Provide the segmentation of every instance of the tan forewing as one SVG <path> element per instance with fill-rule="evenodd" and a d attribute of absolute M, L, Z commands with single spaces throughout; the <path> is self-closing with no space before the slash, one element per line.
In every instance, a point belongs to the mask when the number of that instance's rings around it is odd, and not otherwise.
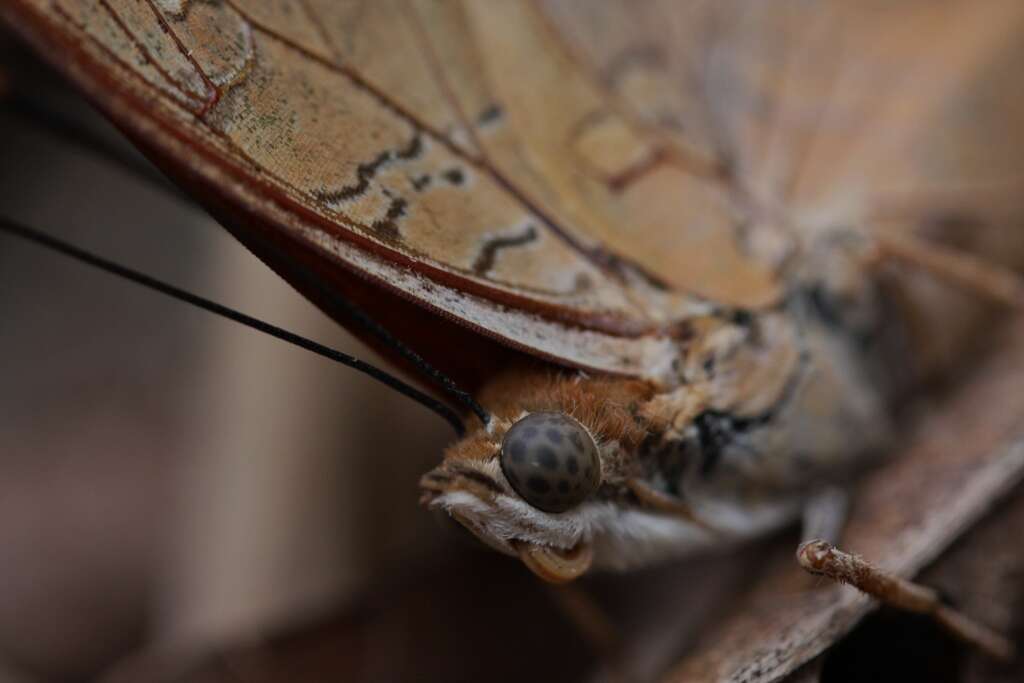
<path fill-rule="evenodd" d="M 673 360 L 666 331 L 699 308 L 699 299 L 749 307 L 772 306 L 786 290 L 779 263 L 823 230 L 874 223 L 901 198 L 942 191 L 956 180 L 959 204 L 977 207 L 992 188 L 1014 188 L 1013 155 L 998 133 L 1012 122 L 957 114 L 973 93 L 964 88 L 1012 45 L 1020 14 L 1016 3 L 748 2 L 399 2 L 245 2 L 18 0 L 4 5 L 4 15 L 173 171 L 193 174 L 237 204 L 240 214 L 275 223 L 296 241 L 412 299 L 511 344 L 562 362 L 627 374 L 656 376 Z M 910 211 L 897 228 L 917 227 L 921 212 Z"/>
<path fill-rule="evenodd" d="M 458 134 L 458 117 L 437 88 L 399 89 L 394 97 L 369 79 L 375 77 L 390 88 L 402 67 L 381 65 L 375 56 L 380 47 L 344 37 L 334 5 L 286 10 L 280 4 L 164 3 L 110 2 L 99 5 L 59 0 L 6 4 L 3 10 L 8 20 L 78 81 L 114 118 L 174 171 L 205 176 L 204 182 L 232 198 L 242 212 L 273 221 L 299 241 L 363 273 L 375 259 L 424 285 L 410 288 L 384 273 L 369 276 L 440 312 L 535 353 L 582 366 L 630 374 L 649 374 L 666 359 L 647 357 L 653 338 L 634 339 L 657 324 L 629 292 L 625 276 L 570 244 L 502 179 L 474 159 L 471 136 Z M 408 12 L 381 15 L 384 8 L 359 13 L 380 30 L 392 18 L 407 26 L 410 38 L 420 35 Z M 421 66 L 426 60 L 415 42 L 398 49 L 396 59 Z"/>

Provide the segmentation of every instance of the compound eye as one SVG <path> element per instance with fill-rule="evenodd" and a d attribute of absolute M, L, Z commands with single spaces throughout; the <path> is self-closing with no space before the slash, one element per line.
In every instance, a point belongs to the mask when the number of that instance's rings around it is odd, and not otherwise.
<path fill-rule="evenodd" d="M 561 413 L 532 413 L 514 424 L 505 435 L 502 444 L 500 458 L 502 470 L 516 492 L 530 505 L 543 511 L 557 513 L 576 507 L 596 491 L 601 481 L 600 461 L 596 444 L 587 430 L 573 418 Z"/>

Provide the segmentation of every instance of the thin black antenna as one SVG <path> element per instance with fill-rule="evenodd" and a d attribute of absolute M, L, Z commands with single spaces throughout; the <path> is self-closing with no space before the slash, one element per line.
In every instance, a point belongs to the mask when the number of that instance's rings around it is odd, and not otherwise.
<path fill-rule="evenodd" d="M 358 324 L 373 335 L 381 342 L 409 362 L 422 374 L 428 377 L 437 385 L 478 417 L 484 426 L 489 424 L 491 416 L 470 394 L 457 386 L 453 380 L 430 364 L 418 354 L 394 336 L 383 326 L 354 304 L 340 296 L 298 264 L 294 264 L 288 273 L 294 278 L 313 288 L 330 301 L 332 305 L 342 310 Z M 277 257 L 283 261 L 291 260 L 281 254 Z"/>
<path fill-rule="evenodd" d="M 194 294 L 139 272 L 112 262 L 49 235 L 0 216 L 0 231 L 7 233 L 52 250 L 178 300 L 188 303 L 302 348 L 354 369 L 393 389 L 438 414 L 451 425 L 459 436 L 465 435 L 465 426 L 459 415 L 447 405 L 380 369 L 352 356 Z"/>
<path fill-rule="evenodd" d="M 81 125 L 66 115 L 54 112 L 36 102 L 32 97 L 15 88 L 7 97 L 0 98 L 9 110 L 22 116 L 28 121 L 43 127 L 93 153 L 106 161 L 122 167 L 126 171 L 192 206 L 190 198 L 140 156 L 131 154 L 106 140 L 90 127 Z M 478 417 L 485 426 L 490 422 L 491 416 L 469 393 L 457 386 L 453 380 L 435 368 L 408 346 L 395 337 L 369 315 L 327 287 L 300 265 L 292 263 L 289 273 L 307 285 L 314 288 L 334 306 L 407 361 L 423 375 Z M 60 241 L 39 233 L 40 236 L 55 242 Z M 102 258 L 89 254 L 92 258 L 105 262 Z M 279 253 L 279 258 L 283 261 L 289 260 Z M 151 277 L 139 275 L 156 283 Z M 70 245 L 65 245 L 69 249 L 78 250 Z"/>

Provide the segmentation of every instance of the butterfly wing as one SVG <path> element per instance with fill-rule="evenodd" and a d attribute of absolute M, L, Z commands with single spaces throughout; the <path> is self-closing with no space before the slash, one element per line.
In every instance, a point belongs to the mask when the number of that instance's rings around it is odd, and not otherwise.
<path fill-rule="evenodd" d="M 465 122 L 422 41 L 427 33 L 417 17 L 395 3 L 369 3 L 350 12 L 337 4 L 247 3 L 244 9 L 225 4 L 45 1 L 6 3 L 3 11 L 8 20 L 69 74 L 124 129 L 179 180 L 215 202 L 245 243 L 256 233 L 286 239 L 316 261 L 344 269 L 442 315 L 527 350 L 568 363 L 626 374 L 648 374 L 661 362 L 669 346 L 649 334 L 656 323 L 628 293 L 629 269 L 560 233 L 555 219 L 479 155 L 473 140 L 488 121 Z M 253 248 L 274 265 L 274 248 Z"/>
<path fill-rule="evenodd" d="M 957 89 L 1012 37 L 1015 2 L 953 3 L 940 11 L 921 1 L 890 8 L 883 3 L 632 2 L 436 3 L 422 1 L 209 3 L 53 0 L 13 0 L 1 9 L 6 19 L 63 69 L 176 179 L 192 188 L 248 246 L 292 281 L 300 268 L 343 292 L 359 280 L 430 312 L 422 324 L 441 318 L 557 362 L 634 376 L 658 376 L 674 358 L 671 330 L 710 301 L 756 308 L 776 303 L 783 293 L 777 257 L 821 225 L 863 221 L 894 194 L 943 186 L 959 157 L 920 159 L 944 128 L 930 125 L 961 92 Z M 964 41 L 913 40 L 924 25 L 937 36 L 970 28 Z"/>

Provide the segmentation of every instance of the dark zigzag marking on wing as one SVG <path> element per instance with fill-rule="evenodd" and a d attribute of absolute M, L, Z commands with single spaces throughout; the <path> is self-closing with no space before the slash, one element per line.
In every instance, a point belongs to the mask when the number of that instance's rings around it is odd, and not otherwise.
<path fill-rule="evenodd" d="M 419 156 L 422 151 L 423 145 L 420 133 L 417 132 L 406 147 L 398 150 L 387 150 L 381 153 L 371 161 L 360 164 L 356 170 L 357 182 L 340 188 L 336 190 L 318 190 L 313 192 L 314 198 L 323 203 L 332 204 L 352 199 L 363 194 L 368 190 L 370 182 L 383 166 L 394 160 L 410 160 Z"/>
<path fill-rule="evenodd" d="M 384 237 L 393 240 L 397 240 L 401 239 L 401 235 L 398 229 L 397 220 L 405 215 L 408 204 L 406 200 L 400 197 L 393 197 L 386 213 L 384 217 L 373 222 L 370 227 Z"/>
<path fill-rule="evenodd" d="M 485 243 L 473 264 L 473 271 L 481 275 L 485 274 L 493 268 L 498 250 L 505 248 L 525 245 L 536 240 L 539 235 L 534 225 L 528 225 L 526 230 L 523 234 L 512 236 L 495 238 Z"/>

